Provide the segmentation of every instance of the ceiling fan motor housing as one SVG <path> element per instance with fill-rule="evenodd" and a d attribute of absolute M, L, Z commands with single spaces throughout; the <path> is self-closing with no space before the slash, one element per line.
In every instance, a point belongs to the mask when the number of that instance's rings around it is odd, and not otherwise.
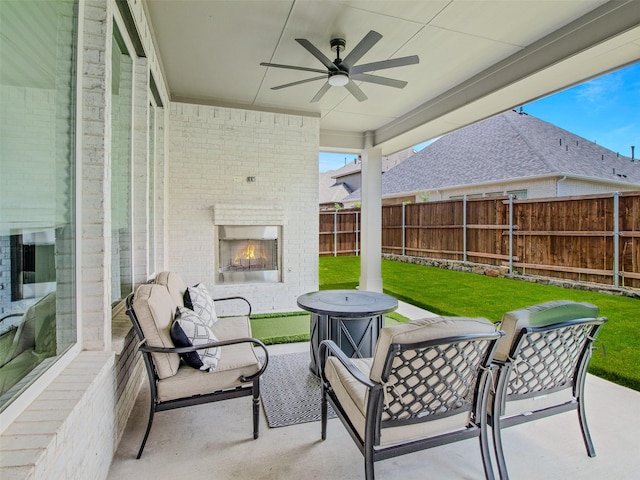
<path fill-rule="evenodd" d="M 344 50 L 346 43 L 345 39 L 341 38 L 335 38 L 330 40 L 330 44 L 332 52 L 333 51 L 337 51 L 338 47 L 342 50 Z"/>

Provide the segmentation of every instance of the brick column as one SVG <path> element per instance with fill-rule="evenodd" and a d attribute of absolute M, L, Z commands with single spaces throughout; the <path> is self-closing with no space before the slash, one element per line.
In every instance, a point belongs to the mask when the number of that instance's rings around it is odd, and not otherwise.
<path fill-rule="evenodd" d="M 111 317 L 110 294 L 111 260 L 111 208 L 110 181 L 111 173 L 110 156 L 111 143 L 110 106 L 112 32 L 111 3 L 107 0 L 86 0 L 84 11 L 83 51 L 82 80 L 81 146 L 77 156 L 80 163 L 82 181 L 77 194 L 79 198 L 78 229 L 81 240 L 79 255 L 79 279 L 78 292 L 81 308 L 77 315 L 83 350 L 111 349 Z"/>

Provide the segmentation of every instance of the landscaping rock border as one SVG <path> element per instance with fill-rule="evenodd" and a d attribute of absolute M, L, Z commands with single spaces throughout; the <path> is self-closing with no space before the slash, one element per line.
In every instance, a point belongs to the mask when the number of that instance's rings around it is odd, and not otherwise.
<path fill-rule="evenodd" d="M 591 291 L 608 294 L 626 296 L 632 298 L 640 299 L 640 290 L 586 282 L 581 282 L 565 279 L 550 277 L 528 275 L 524 275 L 517 272 L 510 274 L 508 267 L 450 260 L 446 260 L 423 257 L 406 256 L 394 254 L 387 254 L 383 253 L 382 258 L 388 260 L 433 267 L 455 271 L 471 273 L 495 277 L 500 277 L 535 283 L 543 284 L 573 289 Z"/>

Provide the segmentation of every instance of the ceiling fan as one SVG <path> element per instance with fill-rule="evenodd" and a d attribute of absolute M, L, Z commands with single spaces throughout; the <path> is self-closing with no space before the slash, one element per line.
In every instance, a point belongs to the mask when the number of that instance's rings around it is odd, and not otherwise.
<path fill-rule="evenodd" d="M 370 74 L 368 72 L 420 63 L 419 57 L 415 55 L 369 63 L 360 65 L 354 65 L 382 38 L 381 34 L 372 30 L 368 32 L 365 36 L 351 51 L 344 59 L 340 59 L 340 53 L 345 49 L 346 41 L 341 38 L 335 38 L 330 40 L 331 49 L 336 52 L 336 59 L 332 61 L 310 42 L 306 39 L 300 38 L 295 40 L 325 66 L 327 70 L 263 62 L 259 64 L 263 66 L 297 70 L 319 73 L 323 75 L 272 87 L 272 91 L 319 80 L 326 79 L 325 83 L 311 100 L 311 103 L 318 102 L 332 86 L 344 86 L 358 101 L 362 102 L 368 98 L 354 81 L 368 82 L 398 88 L 405 88 L 407 82 Z"/>

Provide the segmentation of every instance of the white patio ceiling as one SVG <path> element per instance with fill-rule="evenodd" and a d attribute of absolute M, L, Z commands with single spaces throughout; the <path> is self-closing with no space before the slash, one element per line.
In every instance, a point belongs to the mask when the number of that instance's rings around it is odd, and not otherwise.
<path fill-rule="evenodd" d="M 172 100 L 315 115 L 321 118 L 321 150 L 358 151 L 364 147 L 364 132 L 373 131 L 373 141 L 386 155 L 609 71 L 640 60 L 640 1 L 566 0 L 525 1 L 357 0 L 314 1 L 310 0 L 144 0 Z M 418 54 L 420 64 L 381 71 L 377 74 L 409 82 L 404 90 L 367 83 L 359 85 L 369 99 L 360 103 L 342 87 L 332 87 L 319 103 L 309 103 L 324 81 L 317 81 L 279 90 L 270 90 L 275 86 L 312 77 L 314 73 L 260 66 L 260 61 L 322 69 L 322 65 L 294 39 L 306 38 L 331 59 L 336 58 L 328 43 L 332 37 L 346 38 L 346 55 L 371 29 L 384 36 L 361 60 L 358 64 Z"/>

